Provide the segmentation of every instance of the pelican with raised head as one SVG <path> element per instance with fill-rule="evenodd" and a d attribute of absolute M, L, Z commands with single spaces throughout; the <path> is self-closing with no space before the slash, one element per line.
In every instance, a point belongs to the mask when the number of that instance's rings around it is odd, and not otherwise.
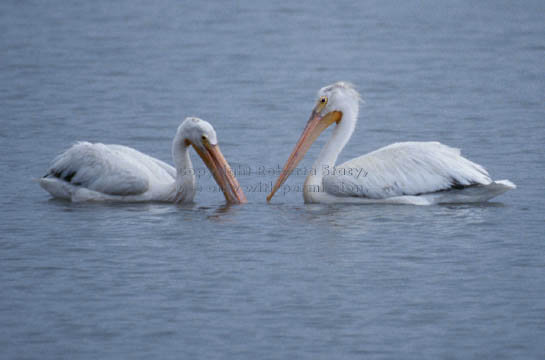
<path fill-rule="evenodd" d="M 350 83 L 338 82 L 319 90 L 318 99 L 304 130 L 267 198 L 269 202 L 302 159 L 312 144 L 329 125 L 336 124 L 330 139 L 320 153 L 304 183 L 303 194 L 306 203 L 383 203 L 428 205 L 442 203 L 454 203 L 483 202 L 517 187 L 508 180 L 493 181 L 483 167 L 461 156 L 460 151 L 437 142 L 409 142 L 395 143 L 336 166 L 336 159 L 354 132 L 359 110 L 360 95 Z"/>
<path fill-rule="evenodd" d="M 55 159 L 44 177 L 38 180 L 39 184 L 54 197 L 74 201 L 100 201 L 143 202 L 150 201 L 183 203 L 192 202 L 196 193 L 195 171 L 189 156 L 189 148 L 192 146 L 208 168 L 222 191 L 228 203 L 246 203 L 246 198 L 227 162 L 220 151 L 215 130 L 208 122 L 194 117 L 188 117 L 179 126 L 172 144 L 172 155 L 175 167 L 124 145 L 107 145 L 100 143 L 78 142 Z"/>

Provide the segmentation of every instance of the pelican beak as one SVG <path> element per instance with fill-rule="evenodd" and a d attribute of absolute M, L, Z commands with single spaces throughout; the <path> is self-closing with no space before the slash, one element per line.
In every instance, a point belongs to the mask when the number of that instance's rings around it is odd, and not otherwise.
<path fill-rule="evenodd" d="M 192 145 L 212 174 L 215 180 L 221 189 L 228 203 L 237 204 L 242 204 L 248 202 L 235 176 L 228 163 L 224 157 L 218 145 L 213 145 L 206 141 L 203 144 L 204 149 L 198 146 Z"/>
<path fill-rule="evenodd" d="M 320 116 L 320 111 L 324 108 L 322 104 L 318 103 L 312 112 L 307 124 L 286 163 L 271 192 L 267 197 L 267 203 L 271 200 L 277 190 L 279 189 L 296 167 L 314 142 L 325 129 L 332 124 L 340 121 L 342 117 L 342 113 L 338 111 L 334 111 L 327 113 L 324 117 Z"/>

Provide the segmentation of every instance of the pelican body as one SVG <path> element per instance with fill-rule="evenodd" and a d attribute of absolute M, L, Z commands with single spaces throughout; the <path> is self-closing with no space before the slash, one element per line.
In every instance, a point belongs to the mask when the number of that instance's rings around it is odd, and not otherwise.
<path fill-rule="evenodd" d="M 267 199 L 269 201 L 293 171 L 322 131 L 331 125 L 335 124 L 332 136 L 320 153 L 304 183 L 303 194 L 305 203 L 382 203 L 428 205 L 442 203 L 456 203 L 483 202 L 516 187 L 513 183 L 507 180 L 493 181 L 483 167 L 461 156 L 460 150 L 435 142 L 409 142 L 395 143 L 336 166 L 338 156 L 353 134 L 358 119 L 360 96 L 351 84 L 343 81 L 319 89 L 317 102 L 301 135 Z"/>
<path fill-rule="evenodd" d="M 207 121 L 188 116 L 179 126 L 172 144 L 172 155 L 175 167 L 124 145 L 107 145 L 100 143 L 78 142 L 55 159 L 45 175 L 38 180 L 39 184 L 54 197 L 78 202 L 83 201 L 104 201 L 137 202 L 151 201 L 181 203 L 193 202 L 196 192 L 196 183 L 195 174 L 189 154 L 191 145 L 209 169 L 221 189 L 228 203 L 245 203 L 246 199 L 244 194 L 219 148 L 215 131 Z"/>

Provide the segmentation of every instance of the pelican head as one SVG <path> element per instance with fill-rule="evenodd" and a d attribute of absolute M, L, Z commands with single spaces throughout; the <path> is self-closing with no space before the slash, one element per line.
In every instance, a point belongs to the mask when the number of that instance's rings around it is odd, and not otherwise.
<path fill-rule="evenodd" d="M 215 180 L 222 190 L 227 202 L 232 203 L 247 203 L 246 198 L 228 163 L 220 150 L 215 130 L 210 123 L 195 117 L 187 117 L 178 128 L 175 142 L 181 146 L 192 146 L 208 168 L 212 174 Z M 174 146 L 173 152 L 177 151 Z"/>
<path fill-rule="evenodd" d="M 324 117 L 328 114 L 336 111 L 342 113 L 348 110 L 358 110 L 359 104 L 362 101 L 360 95 L 355 88 L 353 84 L 341 81 L 321 88 L 318 92 L 317 97 L 317 101 L 315 109 L 319 114 L 320 116 Z"/>
<path fill-rule="evenodd" d="M 302 159 L 311 146 L 323 131 L 333 124 L 340 126 L 346 126 L 350 135 L 354 128 L 359 108 L 360 96 L 351 83 L 341 81 L 324 87 L 319 90 L 315 106 L 305 127 L 299 139 L 287 161 L 271 192 L 267 197 L 267 201 L 271 200 L 275 193 L 286 180 Z"/>

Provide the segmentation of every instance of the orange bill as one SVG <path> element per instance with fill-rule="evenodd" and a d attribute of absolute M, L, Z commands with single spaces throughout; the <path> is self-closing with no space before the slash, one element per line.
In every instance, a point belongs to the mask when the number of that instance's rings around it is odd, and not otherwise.
<path fill-rule="evenodd" d="M 312 112 L 307 124 L 293 150 L 286 163 L 271 192 L 267 197 L 267 202 L 269 202 L 277 191 L 282 185 L 297 166 L 311 146 L 314 142 L 325 129 L 332 124 L 340 121 L 342 117 L 342 113 L 338 111 L 332 111 L 321 117 L 318 110 L 320 108 L 318 104 Z"/>
<path fill-rule="evenodd" d="M 204 144 L 205 150 L 200 149 L 198 146 L 193 146 L 211 172 L 215 180 L 221 189 L 228 203 L 238 204 L 242 204 L 247 202 L 245 195 L 228 163 L 221 152 L 219 146 L 206 143 Z"/>

